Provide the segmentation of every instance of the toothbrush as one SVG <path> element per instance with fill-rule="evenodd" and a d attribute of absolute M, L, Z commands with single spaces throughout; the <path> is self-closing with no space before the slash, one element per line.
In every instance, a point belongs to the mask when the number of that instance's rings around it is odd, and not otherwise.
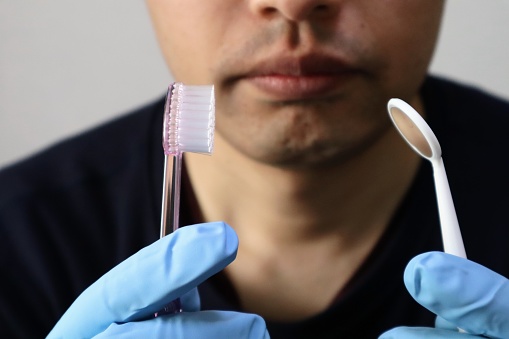
<path fill-rule="evenodd" d="M 191 86 L 180 83 L 171 83 L 168 89 L 164 111 L 163 130 L 164 170 L 160 234 L 161 238 L 178 229 L 179 225 L 179 213 L 181 178 L 183 152 L 189 152 L 205 154 L 212 154 L 215 122 L 215 110 L 214 87 L 211 85 Z M 180 298 L 171 302 L 162 310 L 154 314 L 156 317 L 163 314 L 182 312 Z M 170 158 L 173 158 L 173 166 L 169 166 Z"/>

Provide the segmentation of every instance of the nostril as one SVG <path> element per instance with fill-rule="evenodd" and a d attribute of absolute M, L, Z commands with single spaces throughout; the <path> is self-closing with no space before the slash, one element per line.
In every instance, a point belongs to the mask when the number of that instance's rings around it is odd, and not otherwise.
<path fill-rule="evenodd" d="M 334 6 L 329 1 L 321 0 L 252 0 L 252 9 L 256 11 L 258 15 L 260 15 L 266 18 L 272 18 L 278 16 L 282 16 L 288 20 L 296 22 L 310 19 L 314 16 L 320 17 L 320 18 L 333 12 Z"/>
<path fill-rule="evenodd" d="M 276 8 L 272 7 L 266 7 L 262 9 L 262 14 L 265 16 L 269 16 L 273 15 L 277 12 L 279 11 Z"/>

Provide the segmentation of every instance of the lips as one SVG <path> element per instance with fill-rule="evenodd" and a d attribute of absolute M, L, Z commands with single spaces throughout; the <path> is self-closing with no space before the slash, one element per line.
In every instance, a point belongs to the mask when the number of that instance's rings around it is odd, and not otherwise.
<path fill-rule="evenodd" d="M 300 57 L 282 57 L 270 58 L 255 65 L 243 78 L 247 82 L 254 87 L 270 100 L 283 101 L 294 101 L 312 99 L 328 96 L 341 89 L 354 76 L 360 71 L 348 65 L 340 59 L 331 56 L 314 54 Z"/>

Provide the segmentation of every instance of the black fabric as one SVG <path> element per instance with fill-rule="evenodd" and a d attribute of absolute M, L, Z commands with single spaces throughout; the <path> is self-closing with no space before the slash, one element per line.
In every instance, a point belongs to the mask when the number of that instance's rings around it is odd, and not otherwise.
<path fill-rule="evenodd" d="M 61 143 L 31 158 L 0 171 L 0 319 L 0 338 L 43 338 L 80 292 L 111 268 L 130 255 L 158 238 L 163 161 L 160 135 L 163 105 L 162 99 L 133 113 L 79 136 Z M 505 212 L 509 204 L 509 161 L 506 156 L 509 145 L 509 104 L 478 91 L 436 78 L 429 78 L 422 90 L 429 122 L 441 143 L 450 183 L 469 258 L 509 277 L 509 225 Z M 379 244 L 333 305 L 322 313 L 300 322 L 284 324 L 268 322 L 271 338 L 376 338 L 381 332 L 398 325 L 432 325 L 434 317 L 410 298 L 402 285 L 402 272 L 407 262 L 418 253 L 441 249 L 441 243 L 434 190 L 430 165 L 424 161 L 411 189 Z M 225 276 L 220 273 L 199 286 L 204 309 L 227 309 L 240 310 L 235 294 Z M 182 225 L 199 222 L 200 217 L 194 205 L 189 183 L 184 183 Z"/>

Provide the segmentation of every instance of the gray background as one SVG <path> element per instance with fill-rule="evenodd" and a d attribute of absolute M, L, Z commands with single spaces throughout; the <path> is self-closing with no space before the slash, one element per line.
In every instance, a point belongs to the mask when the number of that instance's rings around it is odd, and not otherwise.
<path fill-rule="evenodd" d="M 31 154 L 61 139 L 110 119 L 161 95 L 171 78 L 160 55 L 143 0 L 91 0 L 81 1 L 59 0 L 0 0 L 0 167 Z M 509 0 L 448 0 L 442 34 L 432 67 L 433 72 L 477 85 L 509 99 Z"/>

